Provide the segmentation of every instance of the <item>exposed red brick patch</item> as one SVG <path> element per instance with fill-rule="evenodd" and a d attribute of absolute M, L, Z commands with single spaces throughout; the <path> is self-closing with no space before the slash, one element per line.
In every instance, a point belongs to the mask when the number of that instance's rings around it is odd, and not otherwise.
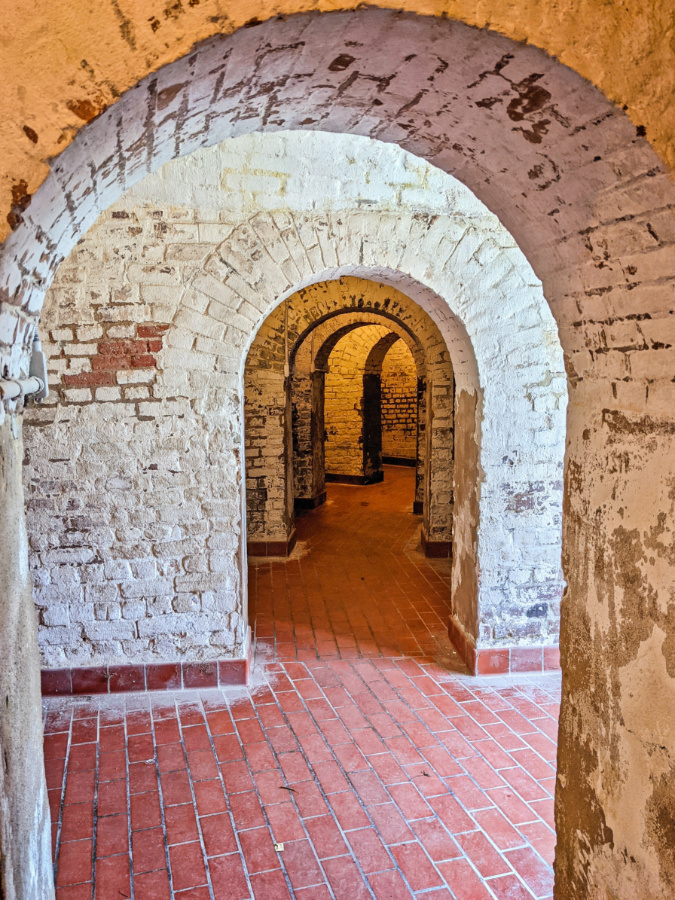
<path fill-rule="evenodd" d="M 142 324 L 138 326 L 137 332 L 139 338 L 161 338 L 166 331 L 168 330 L 169 326 L 168 324 Z"/>
<path fill-rule="evenodd" d="M 163 344 L 163 335 L 169 329 L 169 324 L 145 324 L 137 326 L 137 338 L 115 339 L 105 338 L 97 342 L 97 353 L 90 357 L 91 371 L 71 374 L 64 374 L 62 380 L 65 387 L 90 387 L 113 386 L 117 384 L 115 373 L 121 371 L 142 368 L 157 368 L 156 354 L 161 351 Z"/>
<path fill-rule="evenodd" d="M 22 221 L 22 214 L 28 206 L 32 198 L 32 194 L 28 192 L 28 182 L 24 179 L 21 180 L 12 185 L 11 191 L 12 195 L 12 203 L 10 211 L 7 217 L 7 221 L 11 229 L 15 230 Z"/>
<path fill-rule="evenodd" d="M 88 122 L 100 114 L 105 109 L 107 104 L 101 97 L 95 102 L 89 99 L 73 100 L 66 101 L 67 108 L 83 121 Z"/>
<path fill-rule="evenodd" d="M 111 386 L 116 384 L 115 376 L 113 372 L 105 371 L 92 371 L 63 376 L 64 385 L 68 387 L 88 387 Z"/>

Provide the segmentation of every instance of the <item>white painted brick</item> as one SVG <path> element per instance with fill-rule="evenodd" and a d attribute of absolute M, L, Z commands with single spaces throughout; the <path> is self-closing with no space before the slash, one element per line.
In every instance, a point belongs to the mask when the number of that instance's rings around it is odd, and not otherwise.
<path fill-rule="evenodd" d="M 46 658 L 106 662 L 112 659 L 211 658 L 222 653 L 241 654 L 241 619 L 226 619 L 243 608 L 237 558 L 241 529 L 238 462 L 232 450 L 242 443 L 242 383 L 245 355 L 258 327 L 284 294 L 340 262 L 347 268 L 331 275 L 361 274 L 408 294 L 436 324 L 424 336 L 427 358 L 440 370 L 446 341 L 455 362 L 458 389 L 479 383 L 483 392 L 483 432 L 494 443 L 483 445 L 479 562 L 485 589 L 496 582 L 505 591 L 536 542 L 555 548 L 560 526 L 549 528 L 550 509 L 542 511 L 534 532 L 521 527 L 517 517 L 505 522 L 510 538 L 502 544 L 487 530 L 503 518 L 504 497 L 498 487 L 513 474 L 502 458 L 511 453 L 525 472 L 559 483 L 564 431 L 565 379 L 528 395 L 543 373 L 564 371 L 554 325 L 533 272 L 499 222 L 460 183 L 396 148 L 350 137 L 292 133 L 245 137 L 169 166 L 181 176 L 156 175 L 138 184 L 117 208 L 134 210 L 145 230 L 119 260 L 106 261 L 122 239 L 110 219 L 95 224 L 78 247 L 81 262 L 58 274 L 44 306 L 52 337 L 44 342 L 50 355 L 67 341 L 78 354 L 67 371 L 88 371 L 89 362 L 73 335 L 96 346 L 101 323 L 110 339 L 133 339 L 137 323 L 171 323 L 156 369 L 120 370 L 116 388 L 96 387 L 96 400 L 115 399 L 119 402 L 92 403 L 89 389 L 65 389 L 62 397 L 83 407 L 57 406 L 53 423 L 26 429 L 26 442 L 38 480 L 58 477 L 55 444 L 71 459 L 69 497 L 81 497 L 112 526 L 88 532 L 105 561 L 104 569 L 111 591 L 88 583 L 86 604 L 78 584 L 57 586 L 67 593 L 42 597 L 70 611 L 71 622 L 94 622 L 94 601 L 100 618 L 88 634 L 62 625 L 41 628 L 41 636 L 55 630 L 60 640 L 41 638 Z M 34 511 L 29 521 L 37 562 L 52 574 L 78 560 L 59 541 L 67 539 L 56 511 Z M 256 479 L 276 475 L 283 444 L 271 439 L 249 448 L 257 453 Z M 242 191 L 230 192 L 216 215 L 211 198 L 224 173 L 237 178 Z M 437 528 L 447 528 L 450 487 L 437 483 Z M 131 567 L 146 553 L 157 563 L 158 577 L 144 577 Z M 435 391 L 437 429 L 451 424 L 443 391 Z M 284 511 L 283 490 L 270 490 L 269 512 Z M 552 442 L 539 447 L 530 437 L 545 422 Z M 266 412 L 271 423 L 282 421 L 277 397 Z M 154 221 L 170 222 L 163 239 L 154 233 Z M 558 460 L 541 476 L 538 457 Z M 551 507 L 558 516 L 561 493 L 551 489 Z M 53 376 L 64 372 L 60 358 L 50 357 Z M 219 248 L 217 256 L 204 258 L 204 243 Z M 462 328 L 469 334 L 478 363 L 470 356 Z M 409 323 L 415 333 L 424 327 L 411 311 Z M 279 350 L 279 337 L 269 333 L 272 356 Z M 283 197 L 270 192 L 269 184 L 284 183 Z M 460 524 L 456 550 L 463 553 L 465 537 Z M 448 480 L 450 456 L 438 453 Z M 487 389 L 500 379 L 506 386 L 498 393 Z M 329 153 L 338 141 L 350 153 Z M 152 209 L 164 206 L 166 215 L 157 221 Z M 151 383 L 155 401 L 142 399 Z M 52 548 L 42 541 L 45 534 L 54 534 Z M 262 172 L 273 173 L 269 181 L 256 182 Z M 519 409 L 515 422 L 504 412 Z M 535 578 L 551 577 L 545 566 Z M 238 271 L 234 276 L 220 256 Z"/>
<path fill-rule="evenodd" d="M 109 401 L 116 401 L 121 399 L 121 392 L 119 388 L 111 387 L 101 387 L 95 389 L 95 399 L 102 402 Z"/>
<path fill-rule="evenodd" d="M 101 325 L 97 324 L 92 325 L 79 326 L 76 331 L 78 341 L 89 341 L 96 340 L 102 336 L 103 332 Z"/>

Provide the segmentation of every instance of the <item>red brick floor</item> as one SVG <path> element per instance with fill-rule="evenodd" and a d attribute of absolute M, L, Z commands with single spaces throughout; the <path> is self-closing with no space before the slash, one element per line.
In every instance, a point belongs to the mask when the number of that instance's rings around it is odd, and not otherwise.
<path fill-rule="evenodd" d="M 414 469 L 385 466 L 386 480 L 378 485 L 358 487 L 329 484 L 327 504 L 296 519 L 298 544 L 290 560 L 259 562 L 249 568 L 250 620 L 255 621 L 258 640 L 274 651 L 277 660 L 351 659 L 378 656 L 429 657 L 456 671 L 466 671 L 447 637 L 450 587 L 450 561 L 425 559 L 419 548 L 420 517 L 411 515 L 414 496 Z"/>
<path fill-rule="evenodd" d="M 250 591 L 256 607 L 257 655 L 251 687 L 220 690 L 45 699 L 45 751 L 53 821 L 58 900 L 270 900 L 293 897 L 303 900 L 395 900 L 412 897 L 434 900 L 541 900 L 552 897 L 553 798 L 560 677 L 555 674 L 474 679 L 465 675 L 445 636 L 448 563 L 426 562 L 415 546 L 419 521 L 411 517 L 411 472 L 388 468 L 385 484 L 366 488 L 329 487 L 329 504 L 300 519 L 296 558 L 252 566 Z"/>

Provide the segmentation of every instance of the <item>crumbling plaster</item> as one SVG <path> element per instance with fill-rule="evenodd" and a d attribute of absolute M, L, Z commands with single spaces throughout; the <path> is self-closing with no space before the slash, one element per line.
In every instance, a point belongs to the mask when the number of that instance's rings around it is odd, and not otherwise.
<path fill-rule="evenodd" d="M 619 640 L 632 660 L 639 652 L 633 634 L 650 634 L 658 625 L 671 635 L 673 563 L 661 549 L 657 567 L 640 555 L 650 542 L 669 547 L 673 467 L 673 256 L 675 191 L 670 174 L 628 116 L 566 67 L 532 47 L 438 19 L 364 10 L 320 18 L 292 16 L 212 40 L 124 96 L 83 130 L 64 151 L 2 248 L 1 283 L 6 293 L 0 316 L 0 348 L 10 375 L 24 371 L 33 327 L 48 282 L 76 239 L 128 185 L 169 158 L 244 130 L 312 127 L 335 131 L 359 131 L 398 143 L 459 177 L 499 218 L 515 238 L 541 280 L 560 330 L 571 391 L 568 413 L 564 563 L 569 588 L 563 606 L 563 707 L 561 719 L 556 873 L 558 897 L 633 898 L 637 882 L 646 900 L 665 896 L 672 890 L 660 867 L 671 865 L 672 856 L 658 849 L 659 867 L 654 867 L 652 827 L 663 829 L 671 808 L 655 783 L 640 781 L 641 794 L 657 812 L 649 828 L 641 815 L 639 843 L 626 823 L 615 822 L 609 834 L 603 817 L 613 798 L 624 796 L 631 765 L 618 775 L 598 765 L 606 744 L 621 745 L 628 737 L 620 712 L 620 670 L 627 664 L 626 655 L 614 653 Z M 623 609 L 605 601 L 618 590 L 638 601 Z M 346 53 L 353 59 L 348 72 L 329 63 Z M 640 577 L 624 570 L 623 559 L 639 559 Z M 623 74 L 633 77 L 624 54 L 616 54 Z M 640 31 L 627 27 L 621 32 L 632 42 Z M 574 44 L 593 29 L 573 30 Z M 660 652 L 656 643 L 645 644 L 647 656 Z M 663 66 L 658 77 L 670 78 L 673 66 Z M 221 50 L 233 51 L 225 68 Z M 675 759 L 675 748 L 665 747 L 666 758 Z M 604 6 L 614 23 L 615 6 Z"/>
<path fill-rule="evenodd" d="M 49 160 L 63 150 L 86 121 L 90 120 L 146 75 L 189 52 L 196 42 L 277 16 L 299 12 L 356 8 L 356 0 L 266 3 L 217 0 L 159 3 L 155 0 L 107 0 L 93 5 L 82 0 L 53 0 L 48 4 L 19 2 L 4 11 L 0 75 L 5 99 L 5 124 L 0 152 L 3 162 L 0 237 L 4 237 L 23 206 L 49 172 Z M 431 3 L 414 0 L 392 3 L 380 0 L 379 6 L 459 20 L 480 28 L 488 28 L 545 50 L 598 86 L 608 97 L 627 110 L 635 125 L 641 127 L 664 159 L 675 164 L 674 46 L 671 1 L 647 4 L 639 0 L 602 4 L 581 0 L 564 0 L 555 4 L 524 0 L 493 0 L 478 5 L 470 0 L 437 0 Z"/>

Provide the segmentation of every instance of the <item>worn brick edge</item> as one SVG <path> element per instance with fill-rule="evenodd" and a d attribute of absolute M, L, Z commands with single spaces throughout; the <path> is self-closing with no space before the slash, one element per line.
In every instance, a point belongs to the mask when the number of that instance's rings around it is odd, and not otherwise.
<path fill-rule="evenodd" d="M 424 527 L 422 527 L 420 533 L 421 544 L 424 555 L 428 558 L 452 558 L 452 541 L 439 541 L 429 540 L 425 532 Z"/>
<path fill-rule="evenodd" d="M 382 465 L 389 465 L 415 468 L 417 465 L 417 459 L 413 458 L 393 456 L 382 456 Z"/>
<path fill-rule="evenodd" d="M 354 475 L 325 472 L 325 479 L 326 483 L 332 483 L 348 485 L 363 486 L 368 486 L 382 482 L 384 479 L 384 472 L 381 470 L 369 475 Z"/>
<path fill-rule="evenodd" d="M 54 669 L 42 669 L 41 674 L 42 696 L 119 693 L 137 691 L 173 691 L 231 686 L 247 686 L 251 667 L 251 642 L 249 634 L 245 657 L 236 659 L 225 659 L 197 662 L 181 662 L 113 665 L 94 667 L 77 667 Z"/>
<path fill-rule="evenodd" d="M 295 510 L 301 511 L 308 510 L 312 510 L 317 508 L 325 503 L 327 498 L 327 491 L 325 490 L 316 496 L 311 498 L 304 498 L 296 497 L 294 500 L 294 504 Z"/>
<path fill-rule="evenodd" d="M 472 675 L 494 675 L 524 673 L 540 673 L 561 669 L 559 645 L 512 646 L 487 648 L 477 648 L 469 642 L 464 633 L 451 617 L 448 626 L 448 635 Z"/>
<path fill-rule="evenodd" d="M 247 557 L 289 557 L 295 546 L 297 538 L 296 530 L 294 527 L 289 537 L 284 541 L 251 541 L 247 542 Z"/>

